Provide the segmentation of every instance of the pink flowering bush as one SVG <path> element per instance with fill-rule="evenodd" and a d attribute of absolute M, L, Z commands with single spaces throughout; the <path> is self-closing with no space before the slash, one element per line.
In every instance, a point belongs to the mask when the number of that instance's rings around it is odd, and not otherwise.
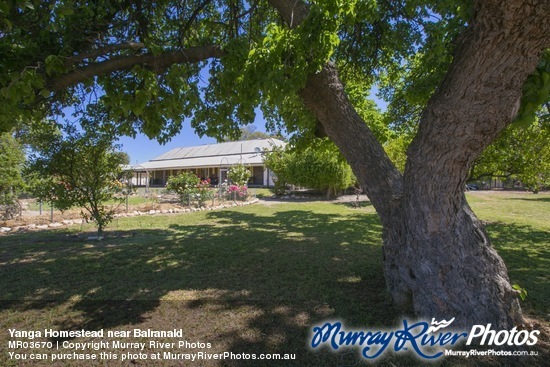
<path fill-rule="evenodd" d="M 196 185 L 197 193 L 197 198 L 199 206 L 204 206 L 207 200 L 209 200 L 213 198 L 215 193 L 215 190 L 211 188 L 211 183 L 210 179 L 206 179 L 208 180 L 202 180 Z"/>
<path fill-rule="evenodd" d="M 241 185 L 241 186 L 233 184 L 229 186 L 227 191 L 230 198 L 231 199 L 236 200 L 237 198 L 243 200 L 245 200 L 248 196 L 248 189 L 246 185 Z"/>

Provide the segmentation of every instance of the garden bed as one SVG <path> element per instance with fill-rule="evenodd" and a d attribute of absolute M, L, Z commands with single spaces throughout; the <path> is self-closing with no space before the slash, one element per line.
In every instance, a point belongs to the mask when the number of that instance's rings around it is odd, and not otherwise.
<path fill-rule="evenodd" d="M 144 200 L 148 200 L 142 203 L 128 205 L 128 209 L 124 203 L 117 206 L 116 211 L 115 218 L 133 217 L 147 215 L 166 215 L 211 210 L 218 210 L 230 207 L 249 205 L 259 201 L 253 197 L 246 200 L 235 201 L 212 199 L 202 207 L 181 205 L 177 200 L 177 197 L 170 195 L 163 195 L 148 199 Z M 36 210 L 23 210 L 22 215 L 12 219 L 0 222 L 0 233 L 5 233 L 30 230 L 36 230 L 54 228 L 73 225 L 81 225 L 88 222 L 82 219 L 81 209 L 76 208 L 61 212 L 54 209 L 52 216 L 51 208 L 47 207 L 42 210 L 42 214 Z M 27 201 L 23 203 L 22 207 L 34 208 L 36 205 Z"/>

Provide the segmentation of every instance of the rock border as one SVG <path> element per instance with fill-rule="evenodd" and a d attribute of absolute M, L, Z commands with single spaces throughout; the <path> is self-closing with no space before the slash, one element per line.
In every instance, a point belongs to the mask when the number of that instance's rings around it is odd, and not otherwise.
<path fill-rule="evenodd" d="M 190 213 L 194 212 L 218 210 L 223 210 L 223 209 L 249 205 L 258 203 L 260 200 L 256 198 L 252 200 L 244 202 L 234 202 L 222 204 L 215 206 L 192 208 L 178 208 L 157 210 L 141 211 L 134 211 L 126 213 L 118 213 L 114 215 L 114 218 L 128 218 L 140 216 L 163 215 L 168 215 Z M 53 223 L 39 225 L 33 224 L 11 227 L 0 227 L 0 233 L 4 234 L 20 232 L 25 232 L 35 230 L 43 230 L 59 228 L 82 224 L 85 220 L 81 219 L 66 219 L 59 222 L 51 222 Z"/>

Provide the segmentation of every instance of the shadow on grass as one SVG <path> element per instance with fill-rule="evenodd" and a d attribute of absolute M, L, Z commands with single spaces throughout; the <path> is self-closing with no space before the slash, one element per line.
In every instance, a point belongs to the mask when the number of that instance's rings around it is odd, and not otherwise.
<path fill-rule="evenodd" d="M 512 284 L 518 284 L 528 292 L 528 296 L 522 304 L 530 312 L 546 319 L 550 313 L 550 232 L 538 230 L 528 225 L 519 225 L 507 223 L 491 223 L 486 228 L 496 249 L 502 257 L 508 268 Z"/>
<path fill-rule="evenodd" d="M 516 197 L 506 199 L 508 200 L 514 200 L 529 201 L 546 202 L 550 202 L 550 197 L 543 196 L 539 196 L 536 194 L 534 194 L 530 196 L 520 197 Z"/>
<path fill-rule="evenodd" d="M 67 232 L 49 232 L 11 235 L 0 245 L 1 307 L 4 311 L 16 312 L 37 311 L 54 315 L 46 320 L 37 319 L 35 329 L 48 328 L 63 330 L 91 330 L 120 328 L 149 322 L 160 313 L 177 315 L 156 321 L 152 328 L 158 330 L 205 325 L 206 337 L 229 343 L 227 351 L 261 353 L 278 352 L 307 354 L 315 360 L 317 354 L 309 354 L 306 347 L 308 333 L 313 323 L 329 317 L 342 319 L 349 325 L 385 325 L 388 319 L 396 319 L 399 315 L 391 306 L 386 295 L 382 272 L 381 227 L 376 215 L 358 212 L 344 215 L 320 213 L 307 210 L 288 210 L 262 215 L 228 210 L 207 213 L 204 224 L 196 225 L 186 224 L 185 219 L 162 230 L 150 229 L 123 231 L 99 243 L 72 236 Z M 227 326 L 233 313 L 242 325 L 236 329 Z"/>
<path fill-rule="evenodd" d="M 183 328 L 187 339 L 207 341 L 222 346 L 220 352 L 247 353 L 296 353 L 298 359 L 292 363 L 271 361 L 269 366 L 337 366 L 354 365 L 359 361 L 356 351 L 337 353 L 308 351 L 307 343 L 312 325 L 328 319 L 341 319 L 347 327 L 390 327 L 402 317 L 387 299 L 382 271 L 381 228 L 377 215 L 351 211 L 344 215 L 301 210 L 274 211 L 260 214 L 228 210 L 207 213 L 204 224 L 185 224 L 185 217 L 164 229 L 146 229 L 120 232 L 115 236 L 99 243 L 72 237 L 68 232 L 49 232 L 7 236 L 0 246 L 1 306 L 3 311 L 16 312 L 34 311 L 54 315 L 37 319 L 34 327 L 67 330 L 129 329 L 136 327 L 160 330 Z M 508 265 L 512 278 L 529 291 L 528 304 L 542 313 L 548 303 L 548 233 L 538 232 L 529 227 L 495 223 L 488 228 L 496 246 Z M 223 360 L 215 366 L 257 366 L 257 361 Z M 414 360 L 398 360 L 397 365 L 415 365 Z"/>
<path fill-rule="evenodd" d="M 368 200 L 361 200 L 357 201 L 354 200 L 350 201 L 336 203 L 336 205 L 339 205 L 351 208 L 364 208 L 373 207 L 371 202 Z"/>

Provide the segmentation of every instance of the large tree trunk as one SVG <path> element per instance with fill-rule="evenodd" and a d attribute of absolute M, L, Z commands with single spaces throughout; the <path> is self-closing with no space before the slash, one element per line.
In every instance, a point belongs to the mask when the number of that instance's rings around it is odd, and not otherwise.
<path fill-rule="evenodd" d="M 523 86 L 527 77 L 537 65 L 542 50 L 550 45 L 549 3 L 517 0 L 505 1 L 480 1 L 475 8 L 476 15 L 457 45 L 454 61 L 440 87 L 430 101 L 423 114 L 419 130 L 409 149 L 407 165 L 404 176 L 403 214 L 405 251 L 398 245 L 400 260 L 400 277 L 412 291 L 414 308 L 417 314 L 439 318 L 457 317 L 458 322 L 467 325 L 483 322 L 506 328 L 519 321 L 520 315 L 517 298 L 510 285 L 504 263 L 493 248 L 482 226 L 468 207 L 463 193 L 468 171 L 474 161 L 514 118 L 520 105 Z"/>
<path fill-rule="evenodd" d="M 327 135 L 333 139 L 354 169 L 355 173 L 365 187 L 368 195 L 380 216 L 383 224 L 384 256 L 384 270 L 387 286 L 395 302 L 406 308 L 411 302 L 416 315 L 428 318 L 448 319 L 456 317 L 455 325 L 471 325 L 479 323 L 488 323 L 505 328 L 520 320 L 521 315 L 518 303 L 509 281 L 505 265 L 491 245 L 483 227 L 469 208 L 463 195 L 464 182 L 454 183 L 445 177 L 438 179 L 432 175 L 421 176 L 408 174 L 403 178 L 389 161 L 379 144 L 364 144 L 374 138 L 366 125 L 351 107 L 342 86 L 338 81 L 336 68 L 329 65 L 320 73 L 310 78 L 307 86 L 301 93 L 302 100 L 316 115 L 324 125 Z M 438 166 L 439 155 L 426 155 L 422 160 L 427 166 Z M 456 195 L 442 192 L 440 186 L 450 186 Z"/>
<path fill-rule="evenodd" d="M 490 323 L 499 328 L 509 328 L 521 322 L 521 313 L 516 294 L 511 287 L 505 264 L 491 245 L 489 239 L 480 222 L 469 208 L 464 197 L 456 205 L 451 203 L 441 209 L 448 213 L 434 220 L 445 223 L 445 227 L 434 231 L 425 220 L 428 215 L 423 208 L 431 206 L 419 204 L 433 201 L 434 191 L 415 192 L 413 203 L 403 200 L 403 213 L 395 218 L 395 226 L 402 229 L 397 233 L 390 229 L 391 235 L 385 236 L 384 247 L 384 257 L 392 261 L 386 261 L 384 269 L 388 279 L 399 277 L 387 285 L 395 300 L 405 300 L 408 293 L 416 315 L 429 319 L 433 317 L 439 320 L 456 317 L 455 325 L 470 326 L 476 324 Z"/>
<path fill-rule="evenodd" d="M 384 229 L 384 268 L 388 288 L 396 302 L 403 304 L 411 301 L 416 315 L 427 318 L 448 319 L 456 317 L 455 326 L 491 323 L 498 328 L 510 328 L 522 319 L 516 295 L 511 286 L 504 263 L 492 247 L 483 227 L 468 206 L 463 193 L 468 170 L 472 163 L 513 119 L 519 108 L 523 83 L 536 66 L 542 50 L 550 46 L 549 3 L 545 1 L 510 0 L 506 1 L 479 1 L 476 5 L 474 18 L 459 42 L 453 63 L 439 88 L 424 111 L 418 133 L 409 150 L 406 171 L 402 177 L 393 166 L 368 128 L 354 110 L 346 96 L 335 67 L 328 64 L 320 73 L 309 76 L 307 86 L 299 93 L 305 106 L 313 112 L 323 126 L 326 133 L 339 147 L 363 185 L 381 218 Z"/>

